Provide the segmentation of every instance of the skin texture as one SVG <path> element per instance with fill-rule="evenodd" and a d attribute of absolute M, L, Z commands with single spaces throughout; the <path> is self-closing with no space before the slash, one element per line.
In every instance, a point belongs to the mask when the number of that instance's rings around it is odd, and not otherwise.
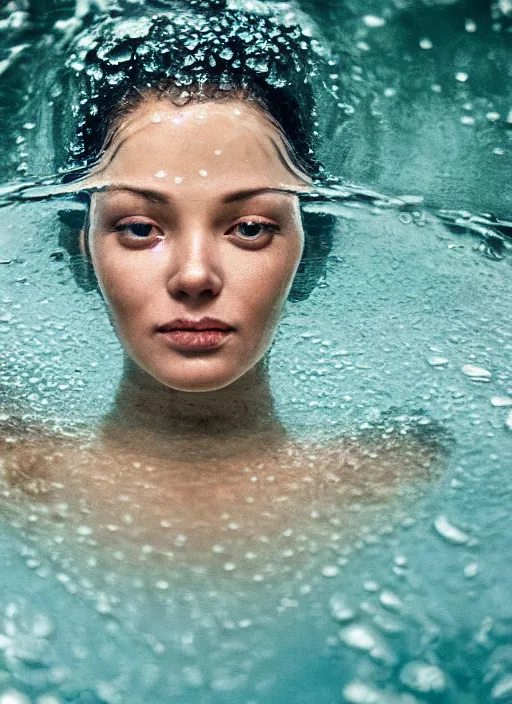
<path fill-rule="evenodd" d="M 303 251 L 304 239 L 297 196 L 276 189 L 303 190 L 308 179 L 299 176 L 288 158 L 280 134 L 259 109 L 237 99 L 219 103 L 197 103 L 182 108 L 155 98 L 145 102 L 123 121 L 94 176 L 98 190 L 92 197 L 89 221 L 88 247 L 99 284 L 117 334 L 130 361 L 130 373 L 152 387 L 152 380 L 172 390 L 188 392 L 211 392 L 228 386 L 254 369 L 271 344 Z M 198 320 L 206 316 L 216 318 L 235 328 L 217 349 L 190 351 L 177 350 L 157 328 L 178 318 Z"/>
<path fill-rule="evenodd" d="M 241 100 L 176 107 L 165 101 L 152 99 L 126 118 L 89 180 L 92 197 L 88 231 L 81 234 L 82 253 L 91 258 L 110 317 L 125 352 L 124 371 L 112 409 L 96 432 L 66 437 L 12 421 L 0 423 L 0 453 L 3 458 L 0 486 L 18 525 L 37 526 L 55 551 L 53 522 L 64 521 L 70 546 L 88 549 L 78 531 L 86 523 L 94 532 L 94 559 L 103 545 L 109 570 L 116 551 L 126 551 L 127 563 L 155 559 L 155 568 L 200 564 L 225 575 L 225 564 L 236 563 L 238 576 L 251 581 L 262 575 L 282 577 L 284 554 L 298 568 L 317 560 L 332 560 L 332 550 L 348 549 L 361 527 L 374 529 L 399 517 L 404 507 L 395 505 L 404 484 L 422 487 L 432 479 L 440 448 L 417 437 L 380 431 L 372 437 L 344 438 L 329 442 L 291 439 L 274 411 L 264 356 L 271 343 L 303 250 L 304 238 L 296 192 L 309 186 L 290 161 L 279 132 L 258 109 Z M 199 319 L 212 316 L 233 326 L 236 330 L 215 350 L 185 353 L 171 346 L 156 328 L 177 318 Z M 265 222 L 271 225 L 255 238 L 243 237 L 241 222 Z M 147 223 L 147 234 L 140 238 L 129 228 Z M 288 193 L 269 191 L 248 195 L 247 191 L 260 188 L 286 189 Z M 81 568 L 88 562 L 75 552 Z M 175 541 L 186 535 L 186 547 Z"/>

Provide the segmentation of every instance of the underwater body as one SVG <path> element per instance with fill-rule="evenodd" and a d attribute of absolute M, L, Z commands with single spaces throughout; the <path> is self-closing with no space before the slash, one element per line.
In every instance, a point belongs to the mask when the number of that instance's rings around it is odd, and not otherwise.
<path fill-rule="evenodd" d="M 323 162 L 343 183 L 305 204 L 304 209 L 337 217 L 333 245 L 316 288 L 306 300 L 288 303 L 270 359 L 270 373 L 277 413 L 291 436 L 302 439 L 311 470 L 308 484 L 324 484 L 333 501 L 326 507 L 313 492 L 302 514 L 268 511 L 266 532 L 244 531 L 244 509 L 258 500 L 259 485 L 276 481 L 263 461 L 250 466 L 242 490 L 248 503 L 210 517 L 211 542 L 200 546 L 164 517 L 159 544 L 131 541 L 137 520 L 137 503 L 119 487 L 119 520 L 106 523 L 110 539 L 95 534 L 87 501 L 68 502 L 65 486 L 53 488 L 64 497 L 49 512 L 43 499 L 24 502 L 4 488 L 1 507 L 0 640 L 0 701 L 18 704 L 180 702 L 249 703 L 422 702 L 512 702 L 511 512 L 512 408 L 511 218 L 510 159 L 512 146 L 511 17 L 505 2 L 345 1 L 327 5 L 314 1 L 279 7 L 306 22 L 332 46 L 332 72 L 320 95 L 319 130 L 324 137 Z M 65 241 L 83 213 L 80 204 L 25 189 L 53 174 L 51 100 L 62 97 L 55 66 L 74 34 L 87 27 L 87 10 L 102 11 L 101 3 L 57 3 L 7 3 L 1 19 L 2 211 L 0 238 L 0 411 L 4 424 L 22 408 L 24 418 L 81 441 L 109 410 L 121 371 L 121 351 L 97 293 L 77 287 Z M 369 430 L 386 436 L 414 422 L 442 445 L 442 459 L 429 475 L 400 477 L 388 488 L 375 472 L 346 483 L 315 474 L 315 447 L 341 435 L 356 438 Z M 142 456 L 128 469 L 150 483 L 151 470 Z M 202 466 L 199 480 L 208 486 L 208 466 Z M 291 489 L 277 504 L 290 502 Z"/>

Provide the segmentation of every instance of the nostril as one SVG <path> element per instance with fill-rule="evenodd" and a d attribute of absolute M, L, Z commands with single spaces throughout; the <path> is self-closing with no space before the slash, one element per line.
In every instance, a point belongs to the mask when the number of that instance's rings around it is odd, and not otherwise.
<path fill-rule="evenodd" d="M 181 289 L 177 291 L 177 295 L 181 298 L 191 298 L 195 297 L 210 298 L 215 297 L 215 292 L 211 289 L 205 289 L 196 293 L 190 290 Z"/>

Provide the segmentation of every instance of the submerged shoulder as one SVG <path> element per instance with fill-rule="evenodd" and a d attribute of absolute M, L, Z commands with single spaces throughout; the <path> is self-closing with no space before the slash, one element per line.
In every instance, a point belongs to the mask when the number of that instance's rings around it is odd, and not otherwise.
<path fill-rule="evenodd" d="M 0 477 L 4 490 L 20 489 L 25 493 L 33 495 L 43 494 L 49 492 L 49 485 L 54 476 L 54 467 L 67 457 L 72 450 L 70 439 L 63 434 L 52 430 L 40 423 L 24 419 L 21 415 L 11 414 L 0 414 Z"/>
<path fill-rule="evenodd" d="M 366 423 L 359 427 L 356 432 L 341 435 L 326 442 L 309 446 L 309 454 L 324 471 L 320 473 L 326 480 L 336 484 L 342 484 L 348 491 L 351 486 L 355 493 L 368 498 L 377 498 L 408 484 L 433 481 L 441 475 L 444 459 L 449 451 L 450 441 L 449 435 L 442 425 L 422 414 L 394 415 L 390 413 L 373 424 Z"/>

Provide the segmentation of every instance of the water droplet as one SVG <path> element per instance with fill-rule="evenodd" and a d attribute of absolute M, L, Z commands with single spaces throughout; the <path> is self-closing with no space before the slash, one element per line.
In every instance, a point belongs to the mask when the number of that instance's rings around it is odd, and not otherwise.
<path fill-rule="evenodd" d="M 451 543 L 459 545 L 466 544 L 470 540 L 470 536 L 455 526 L 443 515 L 441 515 L 434 521 L 434 526 L 439 535 Z"/>
<path fill-rule="evenodd" d="M 381 17 L 374 15 L 366 15 L 362 18 L 364 23 L 368 27 L 372 28 L 381 27 L 385 25 L 385 19 Z"/>
<path fill-rule="evenodd" d="M 427 359 L 428 363 L 428 364 L 434 367 L 442 367 L 448 364 L 449 360 L 446 358 L 439 356 L 434 356 Z"/>
<path fill-rule="evenodd" d="M 438 667 L 422 661 L 411 661 L 404 666 L 400 672 L 400 681 L 406 686 L 418 693 L 441 693 L 447 688 L 447 681 L 444 672 Z"/>
<path fill-rule="evenodd" d="M 53 695 L 43 695 L 39 697 L 38 697 L 36 701 L 36 704 L 62 704 L 61 700 L 57 697 Z"/>
<path fill-rule="evenodd" d="M 356 649 L 368 652 L 371 657 L 389 664 L 394 663 L 396 659 L 381 636 L 371 628 L 364 624 L 352 624 L 340 630 L 339 635 L 340 640 L 345 644 Z"/>
<path fill-rule="evenodd" d="M 229 48 L 227 47 L 221 51 L 219 55 L 220 57 L 221 58 L 225 60 L 229 60 L 233 58 L 234 54 L 234 52 Z"/>
<path fill-rule="evenodd" d="M 399 610 L 403 607 L 403 603 L 397 595 L 390 591 L 385 590 L 381 592 L 379 599 L 382 605 L 387 608 L 393 610 Z"/>
<path fill-rule="evenodd" d="M 480 569 L 478 563 L 474 562 L 472 562 L 465 566 L 463 571 L 466 578 L 473 578 L 479 573 Z"/>
<path fill-rule="evenodd" d="M 471 126 L 475 124 L 475 121 L 474 117 L 468 115 L 464 115 L 459 119 L 462 124 Z"/>
<path fill-rule="evenodd" d="M 202 177 L 207 177 L 208 175 L 208 171 L 203 169 L 199 171 L 199 175 Z"/>
<path fill-rule="evenodd" d="M 498 681 L 493 687 L 491 691 L 491 699 L 495 700 L 502 699 L 505 697 L 509 697 L 512 693 L 512 675 L 508 674 Z"/>
<path fill-rule="evenodd" d="M 486 118 L 491 122 L 495 122 L 501 119 L 501 114 L 495 111 L 491 111 L 487 113 L 486 114 Z"/>
<path fill-rule="evenodd" d="M 341 622 L 349 621 L 355 618 L 356 614 L 355 610 L 347 604 L 346 597 L 342 594 L 337 593 L 332 596 L 329 602 L 329 606 L 331 615 L 336 621 Z"/>
<path fill-rule="evenodd" d="M 228 562 L 223 565 L 224 570 L 230 572 L 235 570 L 236 569 L 236 565 L 235 564 L 231 562 Z"/>
<path fill-rule="evenodd" d="M 393 695 L 388 695 L 376 688 L 368 685 L 362 682 L 354 681 L 344 687 L 343 692 L 344 699 L 351 704 L 392 704 Z"/>
<path fill-rule="evenodd" d="M 156 113 L 152 116 L 152 123 L 157 124 L 162 122 L 162 118 L 160 114 Z"/>
<path fill-rule="evenodd" d="M 420 48 L 424 49 L 425 50 L 429 50 L 433 48 L 433 44 L 431 40 L 428 38 L 422 38 L 419 43 Z"/>
<path fill-rule="evenodd" d="M 492 406 L 497 407 L 505 407 L 512 406 L 512 397 L 506 396 L 493 396 L 490 401 Z"/>
<path fill-rule="evenodd" d="M 31 704 L 30 699 L 23 694 L 17 690 L 13 689 L 9 689 L 0 695 L 0 704 Z"/>
<path fill-rule="evenodd" d="M 458 81 L 463 83 L 467 81 L 469 77 L 467 73 L 463 72 L 457 72 L 455 75 L 455 79 Z"/>
<path fill-rule="evenodd" d="M 93 531 L 92 531 L 91 527 L 84 525 L 77 527 L 77 534 L 83 536 L 87 536 L 91 535 Z"/>
<path fill-rule="evenodd" d="M 158 170 L 154 175 L 155 178 L 162 179 L 167 177 L 167 172 L 163 170 Z"/>
<path fill-rule="evenodd" d="M 508 416 L 505 422 L 505 426 L 510 430 L 512 431 L 512 410 L 508 415 Z"/>
<path fill-rule="evenodd" d="M 472 33 L 476 32 L 477 30 L 477 26 L 474 20 L 467 18 L 465 21 L 465 28 L 467 32 Z"/>
<path fill-rule="evenodd" d="M 174 178 L 174 182 L 179 185 L 180 184 L 183 182 L 183 177 L 177 176 Z"/>
<path fill-rule="evenodd" d="M 157 589 L 162 590 L 166 590 L 170 587 L 169 582 L 168 582 L 164 580 L 158 580 L 155 585 Z"/>
<path fill-rule="evenodd" d="M 478 382 L 489 382 L 491 379 L 491 372 L 482 367 L 470 364 L 467 364 L 462 367 L 462 372 L 473 381 Z"/>
<path fill-rule="evenodd" d="M 322 568 L 321 572 L 322 576 L 329 578 L 336 577 L 339 573 L 339 568 L 334 565 L 327 565 Z"/>
<path fill-rule="evenodd" d="M 116 25 L 113 33 L 115 37 L 120 39 L 131 38 L 142 38 L 147 36 L 152 24 L 151 19 L 144 17 L 137 19 L 131 19 L 123 21 Z"/>
<path fill-rule="evenodd" d="M 366 580 L 363 585 L 364 589 L 369 592 L 373 593 L 378 591 L 379 587 L 378 583 L 373 580 Z"/>
<path fill-rule="evenodd" d="M 216 149 L 214 152 L 215 155 L 218 156 L 222 154 L 222 150 L 220 149 Z"/>

